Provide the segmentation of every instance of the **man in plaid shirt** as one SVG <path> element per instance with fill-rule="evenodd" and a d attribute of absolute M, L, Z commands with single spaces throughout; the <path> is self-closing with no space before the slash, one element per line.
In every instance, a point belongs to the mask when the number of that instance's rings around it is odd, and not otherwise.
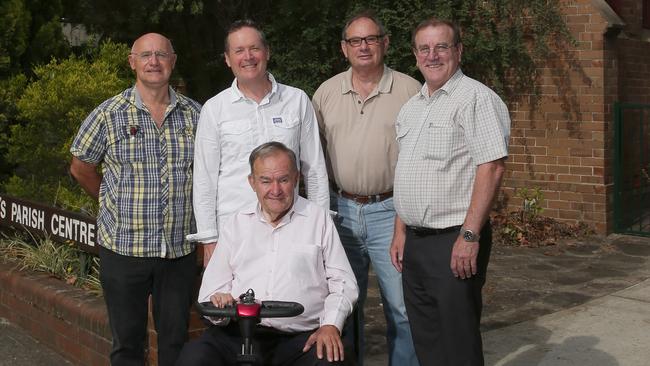
<path fill-rule="evenodd" d="M 194 151 L 194 133 L 201 105 L 169 88 L 169 81 L 176 59 L 171 42 L 162 35 L 151 33 L 141 36 L 134 43 L 128 60 L 136 75 L 135 86 L 105 101 L 90 114 L 82 124 L 70 150 L 73 156 L 70 171 L 84 189 L 92 196 L 99 199 L 98 238 L 101 267 L 100 278 L 106 302 L 113 339 L 113 348 L 110 356 L 112 365 L 144 365 L 144 348 L 146 343 L 149 294 L 153 301 L 153 317 L 158 335 L 158 365 L 173 365 L 186 339 L 193 286 L 196 274 L 196 255 L 193 246 L 183 238 L 192 231 L 192 162 Z M 101 175 L 96 169 L 101 162 Z"/>

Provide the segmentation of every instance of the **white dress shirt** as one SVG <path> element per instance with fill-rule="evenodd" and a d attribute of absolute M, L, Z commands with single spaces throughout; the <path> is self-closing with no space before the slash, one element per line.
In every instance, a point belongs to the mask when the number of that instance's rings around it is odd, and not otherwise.
<path fill-rule="evenodd" d="M 292 332 L 313 330 L 323 325 L 334 325 L 341 331 L 346 318 L 350 315 L 358 296 L 358 289 L 355 278 L 331 218 L 328 211 L 301 197 L 297 197 L 293 207 L 275 228 L 266 221 L 258 205 L 253 205 L 222 221 L 219 242 L 204 273 L 198 299 L 201 302 L 210 301 L 210 296 L 216 293 L 230 293 L 235 299 L 250 288 L 254 290 L 258 300 L 296 301 L 305 307 L 304 314 L 291 318 L 263 318 L 261 324 L 280 330 Z"/>
<path fill-rule="evenodd" d="M 198 234 L 187 236 L 192 241 L 213 242 L 218 240 L 218 219 L 232 214 L 258 201 L 247 180 L 250 170 L 248 158 L 254 148 L 269 141 L 280 141 L 295 152 L 304 181 L 308 199 L 325 208 L 329 208 L 329 190 L 327 172 L 314 110 L 309 98 L 302 90 L 277 83 L 272 75 L 268 73 L 269 80 L 272 84 L 272 90 L 258 103 L 244 96 L 238 88 L 236 78 L 231 86 L 206 102 L 201 111 L 195 143 L 193 201 Z"/>

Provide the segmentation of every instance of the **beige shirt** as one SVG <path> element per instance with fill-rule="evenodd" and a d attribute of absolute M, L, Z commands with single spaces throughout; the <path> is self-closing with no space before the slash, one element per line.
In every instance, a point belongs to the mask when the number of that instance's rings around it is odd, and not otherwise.
<path fill-rule="evenodd" d="M 420 90 L 421 84 L 411 77 L 385 66 L 383 75 L 376 89 L 364 100 L 353 90 L 351 69 L 337 75 L 324 82 L 315 93 L 312 100 L 322 136 L 326 143 L 326 154 L 330 178 L 334 180 L 339 188 L 352 194 L 370 195 L 392 191 L 398 148 L 396 141 L 395 126 L 396 117 L 402 105 Z"/>

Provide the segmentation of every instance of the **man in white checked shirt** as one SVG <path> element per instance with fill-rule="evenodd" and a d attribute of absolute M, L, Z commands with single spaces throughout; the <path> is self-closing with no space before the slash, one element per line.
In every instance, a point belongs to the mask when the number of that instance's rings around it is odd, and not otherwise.
<path fill-rule="evenodd" d="M 421 365 L 483 365 L 482 342 L 479 328 L 482 305 L 481 291 L 485 281 L 492 240 L 488 217 L 504 173 L 510 127 L 510 120 L 506 106 L 495 93 L 483 84 L 464 75 L 459 67 L 463 50 L 458 27 L 452 23 L 432 18 L 421 22 L 413 32 L 412 43 L 418 67 L 426 82 L 421 91 L 404 105 L 397 118 L 397 137 L 399 149 L 394 188 L 397 216 L 390 258 L 402 275 L 406 309 L 410 322 L 417 356 Z"/>

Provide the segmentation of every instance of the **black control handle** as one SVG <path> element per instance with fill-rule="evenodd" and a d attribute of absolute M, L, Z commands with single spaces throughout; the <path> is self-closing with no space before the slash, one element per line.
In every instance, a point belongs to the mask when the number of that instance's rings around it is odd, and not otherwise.
<path fill-rule="evenodd" d="M 263 301 L 261 305 L 260 318 L 270 318 L 293 317 L 302 314 L 304 311 L 304 306 L 297 302 L 275 301 Z M 236 305 L 229 305 L 222 308 L 217 308 L 211 301 L 197 303 L 197 308 L 200 314 L 213 317 L 222 318 L 237 318 L 237 309 Z"/>
<path fill-rule="evenodd" d="M 220 318 L 237 318 L 237 311 L 236 306 L 230 305 L 226 306 L 222 308 L 218 308 L 210 301 L 205 302 L 197 302 L 197 309 L 202 315 Z"/>
<path fill-rule="evenodd" d="M 300 315 L 304 312 L 304 308 L 301 304 L 296 302 L 276 301 L 263 301 L 260 313 L 260 318 L 271 318 L 292 317 Z"/>

